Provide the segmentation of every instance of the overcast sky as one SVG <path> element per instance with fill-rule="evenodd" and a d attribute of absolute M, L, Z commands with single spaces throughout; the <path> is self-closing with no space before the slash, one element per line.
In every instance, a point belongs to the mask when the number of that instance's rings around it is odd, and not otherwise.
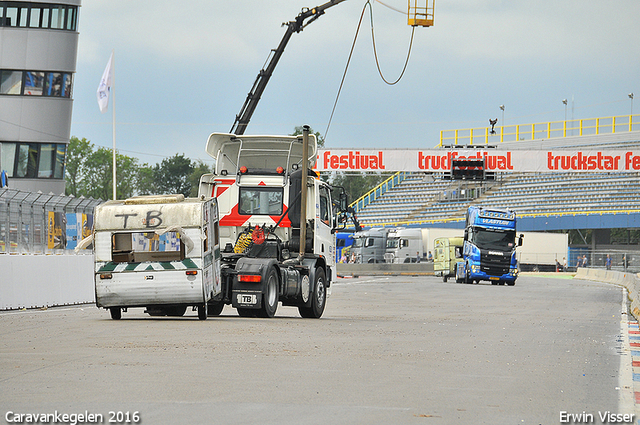
<path fill-rule="evenodd" d="M 505 105 L 504 118 L 506 124 L 560 121 L 566 116 L 562 99 L 568 99 L 567 119 L 629 115 L 632 105 L 628 93 L 636 93 L 634 113 L 640 113 L 640 0 L 541 0 L 437 0 L 433 28 L 416 28 L 409 65 L 401 82 L 388 87 L 379 77 L 374 60 L 369 11 L 365 16 L 339 102 L 326 139 L 326 148 L 431 148 L 438 144 L 440 130 L 488 126 L 488 118 L 503 120 L 499 105 Z M 203 149 L 210 132 L 228 132 L 271 49 L 277 48 L 285 30 L 280 24 L 294 19 L 303 7 L 318 6 L 327 0 L 170 0 L 85 0 L 80 11 L 78 64 L 75 78 L 72 136 L 85 137 L 98 146 L 112 146 L 111 111 L 100 114 L 95 93 L 112 48 L 115 52 L 116 137 L 118 150 L 152 165 L 178 153 L 213 164 Z M 291 39 L 247 129 L 246 134 L 290 134 L 297 125 L 308 124 L 324 136 L 365 0 L 348 0 L 327 10 L 326 14 Z M 402 70 L 412 34 L 405 15 L 386 6 L 405 11 L 407 0 L 384 0 L 385 6 L 372 0 L 378 58 L 386 79 L 395 80 Z"/>

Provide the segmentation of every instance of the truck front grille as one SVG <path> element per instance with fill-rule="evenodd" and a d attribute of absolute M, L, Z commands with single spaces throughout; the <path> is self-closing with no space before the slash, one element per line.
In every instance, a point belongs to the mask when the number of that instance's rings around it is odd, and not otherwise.
<path fill-rule="evenodd" d="M 509 273 L 510 265 L 510 256 L 499 256 L 482 253 L 481 256 L 481 270 L 487 274 L 493 276 L 500 276 Z"/>

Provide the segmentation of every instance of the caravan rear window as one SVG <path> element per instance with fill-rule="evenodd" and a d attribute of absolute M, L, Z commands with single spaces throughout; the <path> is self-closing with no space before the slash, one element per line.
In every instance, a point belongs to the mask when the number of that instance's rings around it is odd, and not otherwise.
<path fill-rule="evenodd" d="M 112 239 L 112 261 L 117 262 L 134 262 L 157 261 L 180 261 L 184 259 L 184 245 L 181 240 L 179 232 L 168 232 L 161 235 L 154 232 L 128 232 L 126 233 L 114 233 Z"/>

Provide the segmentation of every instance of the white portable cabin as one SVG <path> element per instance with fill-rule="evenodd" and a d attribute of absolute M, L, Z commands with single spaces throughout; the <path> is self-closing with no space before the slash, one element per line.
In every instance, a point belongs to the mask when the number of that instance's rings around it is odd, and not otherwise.
<path fill-rule="evenodd" d="M 183 195 L 153 195 L 106 202 L 96 208 L 94 218 L 95 286 L 97 306 L 111 309 L 112 317 L 119 318 L 121 309 L 132 307 L 146 307 L 151 311 L 183 311 L 185 306 L 198 307 L 200 319 L 207 318 L 205 304 L 221 292 L 220 271 L 220 253 L 217 203 L 215 199 L 185 199 Z M 202 318 L 200 308 L 205 312 Z"/>

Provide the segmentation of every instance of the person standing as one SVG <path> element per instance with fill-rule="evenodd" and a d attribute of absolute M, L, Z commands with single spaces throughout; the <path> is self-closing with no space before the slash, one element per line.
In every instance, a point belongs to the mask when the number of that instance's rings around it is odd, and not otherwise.
<path fill-rule="evenodd" d="M 609 254 L 607 254 L 606 263 L 605 261 L 606 270 L 611 270 L 611 259 Z"/>

